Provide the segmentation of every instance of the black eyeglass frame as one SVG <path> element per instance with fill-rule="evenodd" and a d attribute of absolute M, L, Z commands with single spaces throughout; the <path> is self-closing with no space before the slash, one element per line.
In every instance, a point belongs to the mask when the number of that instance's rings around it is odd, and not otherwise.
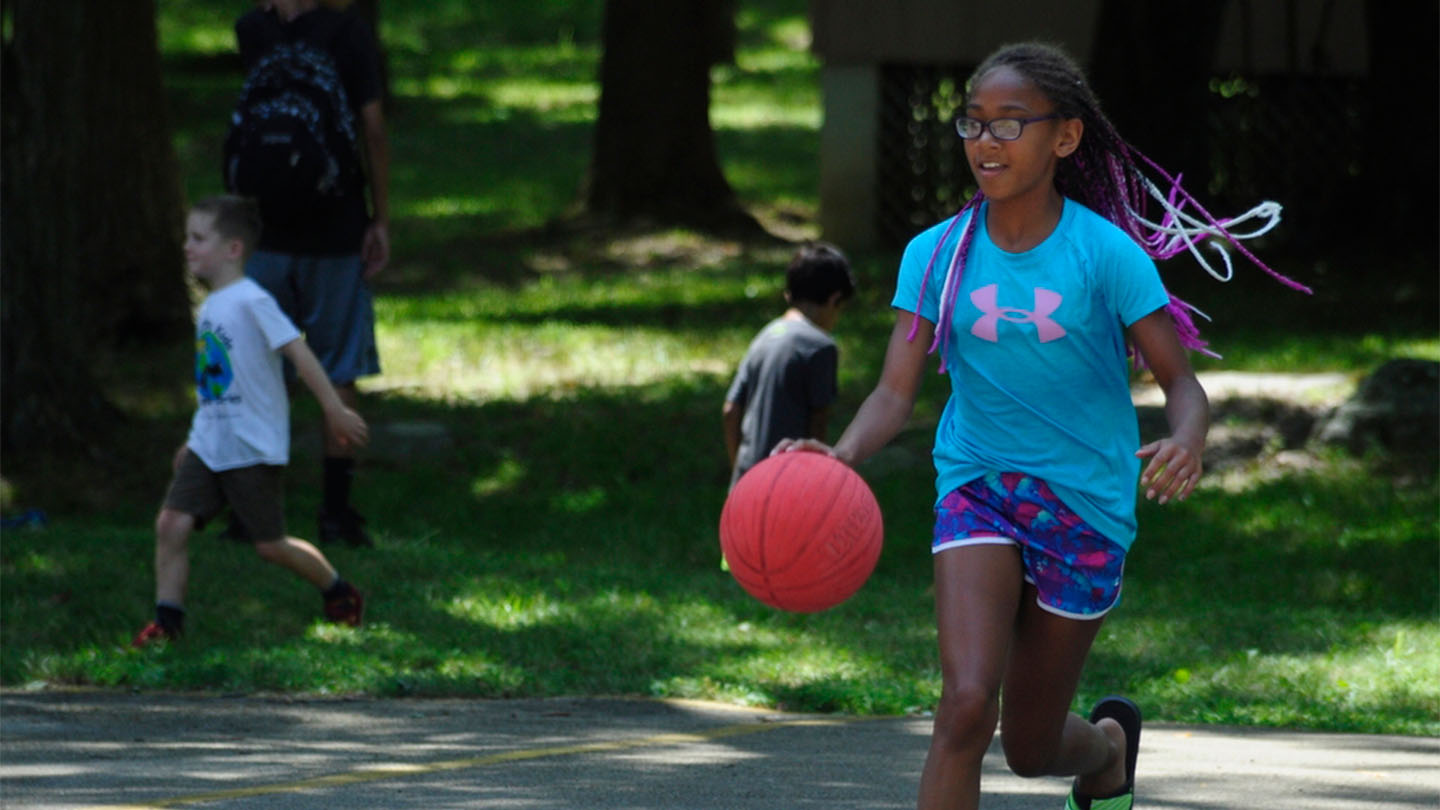
<path fill-rule="evenodd" d="M 988 130 L 993 138 L 1002 141 L 1014 141 L 1022 137 L 1025 125 L 1041 121 L 1062 118 L 1059 112 L 1041 116 L 1026 118 L 1003 117 L 985 121 L 969 116 L 962 116 L 956 119 L 955 126 L 958 135 L 964 140 L 972 140 L 979 139 Z M 1017 127 L 1014 137 L 1004 137 L 994 129 L 996 123 L 1016 123 Z M 974 135 L 965 135 L 966 122 L 975 122 L 980 127 Z"/>

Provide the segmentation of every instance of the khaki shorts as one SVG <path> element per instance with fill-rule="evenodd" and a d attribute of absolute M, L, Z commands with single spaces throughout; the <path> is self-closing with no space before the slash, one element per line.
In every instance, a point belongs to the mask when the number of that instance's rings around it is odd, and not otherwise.
<path fill-rule="evenodd" d="M 256 542 L 281 540 L 286 536 L 283 489 L 283 466 L 259 465 L 216 472 L 211 470 L 191 451 L 187 449 L 171 482 L 163 504 L 167 508 L 195 516 L 197 530 L 228 505 L 248 538 Z"/>

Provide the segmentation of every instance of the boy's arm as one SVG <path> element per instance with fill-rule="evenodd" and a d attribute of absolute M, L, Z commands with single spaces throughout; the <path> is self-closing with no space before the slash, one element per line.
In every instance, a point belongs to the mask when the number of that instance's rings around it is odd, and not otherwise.
<path fill-rule="evenodd" d="M 741 425 L 744 413 L 744 407 L 733 401 L 727 400 L 722 407 L 722 417 L 724 438 L 729 458 L 730 466 L 733 470 L 738 457 L 738 452 L 741 441 Z"/>
<path fill-rule="evenodd" d="M 807 432 L 804 438 L 811 438 L 823 443 L 828 443 L 828 426 L 838 389 L 838 347 L 832 343 L 812 357 L 808 363 L 808 397 L 810 403 L 824 403 L 812 406 L 807 419 Z"/>
<path fill-rule="evenodd" d="M 833 407 L 828 405 L 824 407 L 813 409 L 809 416 L 807 437 L 824 443 L 828 441 L 828 426 Z"/>
<path fill-rule="evenodd" d="M 344 404 L 320 363 L 303 339 L 298 337 L 281 347 L 280 351 L 293 365 L 297 374 L 314 395 L 324 411 L 326 424 L 333 438 L 342 445 L 364 446 L 368 441 L 368 428 L 362 417 Z"/>

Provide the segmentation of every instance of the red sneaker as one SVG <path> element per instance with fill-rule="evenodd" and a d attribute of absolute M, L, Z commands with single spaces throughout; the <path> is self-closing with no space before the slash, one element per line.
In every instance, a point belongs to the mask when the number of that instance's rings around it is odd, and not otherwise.
<path fill-rule="evenodd" d="M 173 641 L 178 639 L 178 634 L 173 634 L 157 622 L 151 621 L 134 637 L 131 647 L 136 648 L 142 648 L 163 641 Z"/>
<path fill-rule="evenodd" d="M 365 600 L 363 594 L 357 589 L 350 587 L 347 593 L 338 596 L 327 598 L 324 605 L 324 614 L 326 619 L 331 622 L 356 627 L 361 625 L 363 618 Z"/>

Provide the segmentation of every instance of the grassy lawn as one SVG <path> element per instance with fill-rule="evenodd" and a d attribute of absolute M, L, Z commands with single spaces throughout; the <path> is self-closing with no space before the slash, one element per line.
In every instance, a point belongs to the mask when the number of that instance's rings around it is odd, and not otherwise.
<path fill-rule="evenodd" d="M 600 0 L 526 4 L 388 1 L 381 5 L 394 85 L 394 264 L 377 282 L 378 331 L 385 373 L 363 383 L 363 410 L 376 432 L 356 487 L 380 543 L 375 550 L 329 549 L 336 566 L 371 595 L 365 628 L 325 626 L 313 591 L 210 530 L 194 537 L 186 640 L 139 653 L 125 647 L 152 609 L 152 518 L 193 404 L 186 344 L 165 355 L 117 360 L 109 390 L 132 417 L 105 461 L 61 469 L 36 459 L 6 459 L 5 511 L 44 507 L 48 526 L 6 531 L 0 558 L 0 685 L 330 694 L 512 696 L 610 694 L 698 697 L 794 709 L 867 713 L 926 712 L 939 696 L 928 546 L 933 479 L 927 451 L 945 388 L 938 376 L 927 381 L 912 428 L 862 470 L 885 510 L 887 546 L 873 578 L 852 601 L 820 615 L 785 615 L 751 600 L 719 567 L 716 527 L 728 477 L 718 418 L 727 379 L 756 329 L 777 312 L 785 248 L 736 244 L 678 230 L 548 237 L 542 226 L 571 207 L 588 157 L 596 88 Z M 1439 498 L 1432 471 L 1399 470 L 1389 460 L 1315 452 L 1304 465 L 1280 468 L 1268 454 L 1174 506 L 1143 505 L 1123 603 L 1102 631 L 1076 701 L 1125 690 L 1157 720 L 1417 734 L 1440 734 Z M 1227 358 L 1198 364 L 1207 369 L 1365 373 L 1395 355 L 1440 359 L 1433 289 L 1376 301 L 1362 281 L 1376 262 L 1430 261 L 1434 256 L 1277 256 L 1279 268 L 1318 288 L 1310 299 L 1249 276 L 1223 288 L 1177 262 L 1173 286 L 1216 319 L 1206 333 Z M 815 235 L 819 98 L 801 0 L 745 2 L 738 65 L 717 70 L 714 116 L 724 168 L 744 202 L 777 230 Z M 225 55 L 234 3 L 211 0 L 162 7 L 161 34 L 179 152 L 191 197 L 219 190 L 218 146 L 239 79 Z M 887 308 L 898 250 L 855 256 L 862 292 L 840 322 L 842 426 L 874 382 L 892 317 Z M 318 409 L 298 397 L 287 507 L 293 533 L 313 537 L 318 494 Z"/>

